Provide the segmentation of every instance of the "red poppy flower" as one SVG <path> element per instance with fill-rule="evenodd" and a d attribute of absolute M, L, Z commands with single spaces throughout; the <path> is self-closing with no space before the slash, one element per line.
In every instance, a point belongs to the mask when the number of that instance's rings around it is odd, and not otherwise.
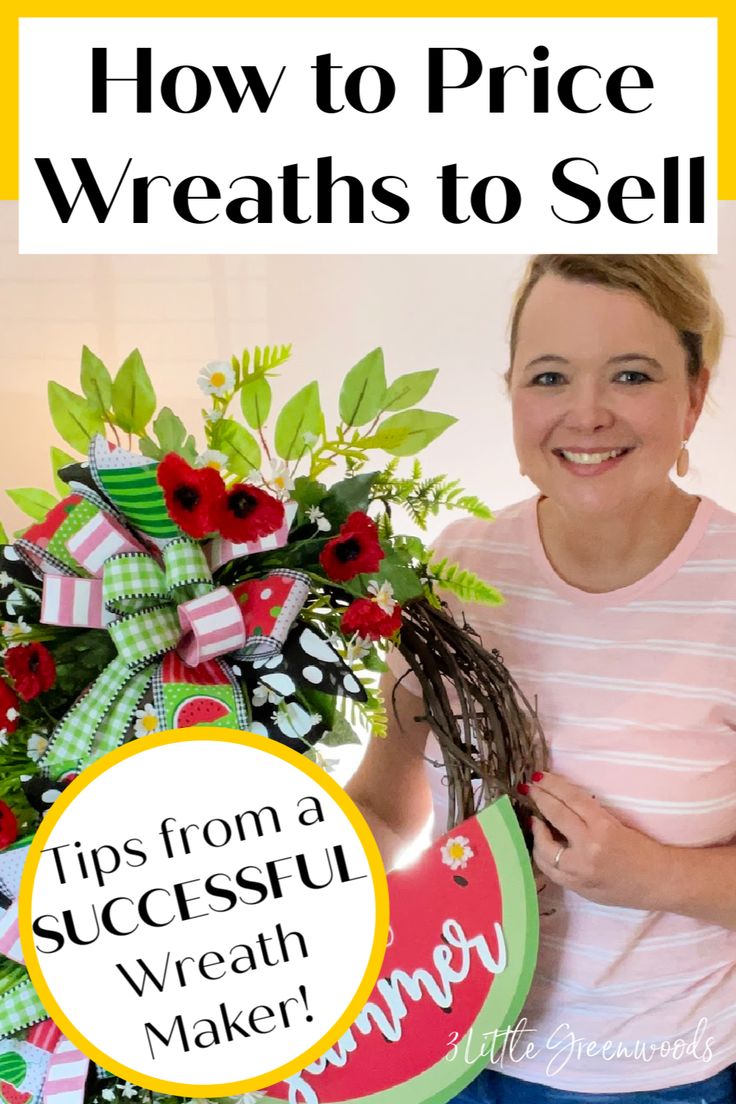
<path fill-rule="evenodd" d="M 384 555 L 379 543 L 376 523 L 366 514 L 357 510 L 349 516 L 340 528 L 339 535 L 326 543 L 319 556 L 320 562 L 329 578 L 336 581 L 347 581 L 362 573 L 370 574 L 376 572 Z"/>
<path fill-rule="evenodd" d="M 239 543 L 247 543 L 268 535 L 279 529 L 283 523 L 285 514 L 283 502 L 273 496 L 261 488 L 245 483 L 240 483 L 232 486 L 218 505 L 216 527 L 224 538 Z"/>
<path fill-rule="evenodd" d="M 7 673 L 10 677 L 19 696 L 27 702 L 53 687 L 56 679 L 56 669 L 52 655 L 44 645 L 38 642 L 18 645 L 9 648 L 4 657 L 4 662 Z"/>
<path fill-rule="evenodd" d="M 19 719 L 18 712 L 19 701 L 15 692 L 4 680 L 0 679 L 0 731 L 4 730 L 6 734 L 12 734 L 17 728 Z"/>
<path fill-rule="evenodd" d="M 360 636 L 374 640 L 391 635 L 400 628 L 402 617 L 401 606 L 396 602 L 391 613 L 387 613 L 373 600 L 366 598 L 360 598 L 354 600 L 345 611 L 341 619 L 341 629 L 345 636 L 352 636 L 355 632 Z"/>
<path fill-rule="evenodd" d="M 196 539 L 202 539 L 217 528 L 214 518 L 216 511 L 226 492 L 225 486 L 220 473 L 211 467 L 193 468 L 179 455 L 170 452 L 159 464 L 156 477 L 164 492 L 167 510 L 173 521 L 188 535 Z"/>
<path fill-rule="evenodd" d="M 0 801 L 0 851 L 16 841 L 18 834 L 18 826 L 16 818 L 14 814 L 8 805 L 4 801 Z"/>

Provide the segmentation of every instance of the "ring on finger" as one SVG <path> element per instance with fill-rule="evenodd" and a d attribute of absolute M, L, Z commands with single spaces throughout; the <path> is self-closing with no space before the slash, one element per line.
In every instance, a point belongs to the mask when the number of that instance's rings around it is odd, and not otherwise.
<path fill-rule="evenodd" d="M 562 854 L 567 850 L 567 844 L 562 844 L 559 848 L 553 859 L 553 865 L 555 869 L 559 868 L 559 865 Z"/>

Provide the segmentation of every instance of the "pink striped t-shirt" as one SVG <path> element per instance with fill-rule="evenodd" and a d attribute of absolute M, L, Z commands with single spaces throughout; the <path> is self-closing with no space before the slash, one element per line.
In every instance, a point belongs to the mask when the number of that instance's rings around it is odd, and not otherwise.
<path fill-rule="evenodd" d="M 585 593 L 561 580 L 547 560 L 538 532 L 536 497 L 501 511 L 493 522 L 465 519 L 452 523 L 434 543 L 435 550 L 497 586 L 506 598 L 501 607 L 467 606 L 464 611 L 489 648 L 497 648 L 530 701 L 535 699 L 551 753 L 550 769 L 585 788 L 627 824 L 667 844 L 706 847 L 736 840 L 736 516 L 703 497 L 682 541 L 654 571 L 630 586 L 602 594 Z M 680 915 L 595 904 L 575 893 L 549 884 L 540 897 L 541 926 L 538 965 L 514 1042 L 492 1065 L 510 1076 L 580 1092 L 642 1091 L 703 1080 L 736 1061 L 736 932 Z M 427 765 L 435 803 L 435 835 L 444 832 L 447 806 L 442 769 Z M 442 760 L 434 737 L 428 748 L 428 758 Z M 416 694 L 419 686 L 409 675 L 404 684 Z M 404 669 L 397 655 L 391 663 L 396 674 Z"/>

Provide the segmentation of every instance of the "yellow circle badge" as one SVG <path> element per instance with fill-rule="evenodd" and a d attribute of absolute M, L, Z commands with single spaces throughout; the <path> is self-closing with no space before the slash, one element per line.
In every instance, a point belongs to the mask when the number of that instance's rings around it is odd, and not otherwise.
<path fill-rule="evenodd" d="M 260 736 L 217 727 L 150 735 L 114 751 L 84 771 L 52 805 L 30 847 L 20 892 L 20 936 L 30 976 L 48 1012 L 71 1040 L 102 1067 L 146 1088 L 182 1096 L 207 1097 L 241 1093 L 282 1080 L 317 1058 L 346 1030 L 366 1000 L 379 973 L 388 931 L 388 899 L 385 875 L 375 842 L 355 806 L 333 780 L 303 756 Z"/>

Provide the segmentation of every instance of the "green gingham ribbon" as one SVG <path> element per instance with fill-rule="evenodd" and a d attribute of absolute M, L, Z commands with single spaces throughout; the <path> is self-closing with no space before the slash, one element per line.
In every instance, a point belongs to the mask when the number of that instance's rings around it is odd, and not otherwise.
<path fill-rule="evenodd" d="M 28 975 L 4 992 L 0 998 L 0 1038 L 13 1034 L 47 1018 L 48 1014 L 35 991 Z"/>
<path fill-rule="evenodd" d="M 214 589 L 211 573 L 202 549 L 196 541 L 181 537 L 169 543 L 163 551 L 163 568 L 145 552 L 121 553 L 105 563 L 103 574 L 103 598 L 106 609 L 117 618 L 107 627 L 119 653 L 55 728 L 40 766 L 53 777 L 91 763 L 118 745 L 121 731 L 129 721 L 151 678 L 157 661 L 178 644 L 181 634 L 177 610 L 178 604 L 201 596 Z"/>

